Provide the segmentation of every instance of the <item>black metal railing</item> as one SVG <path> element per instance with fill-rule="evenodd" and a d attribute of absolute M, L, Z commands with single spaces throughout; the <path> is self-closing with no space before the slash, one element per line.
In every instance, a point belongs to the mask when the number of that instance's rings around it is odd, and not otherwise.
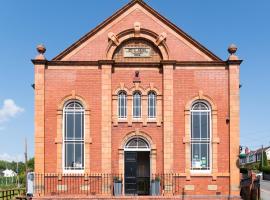
<path fill-rule="evenodd" d="M 262 176 L 263 180 L 265 180 L 270 181 L 270 174 L 263 173 L 263 178 Z"/>
<path fill-rule="evenodd" d="M 80 195 L 110 195 L 108 196 L 116 195 L 125 195 L 125 180 L 123 174 L 54 174 L 34 174 L 33 189 L 35 196 L 45 196 Z M 165 194 L 163 193 L 174 195 L 183 195 L 183 182 L 185 179 L 185 177 L 178 174 L 151 174 L 151 176 L 143 177 L 136 177 L 137 190 L 133 195 L 149 195 L 160 196 Z M 118 188 L 116 191 L 116 186 Z"/>

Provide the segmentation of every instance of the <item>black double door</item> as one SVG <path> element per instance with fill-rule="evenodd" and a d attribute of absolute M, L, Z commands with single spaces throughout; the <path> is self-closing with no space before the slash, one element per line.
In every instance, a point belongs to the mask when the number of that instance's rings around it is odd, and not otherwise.
<path fill-rule="evenodd" d="M 150 191 L 150 152 L 125 152 L 125 193 L 128 195 L 149 195 Z"/>

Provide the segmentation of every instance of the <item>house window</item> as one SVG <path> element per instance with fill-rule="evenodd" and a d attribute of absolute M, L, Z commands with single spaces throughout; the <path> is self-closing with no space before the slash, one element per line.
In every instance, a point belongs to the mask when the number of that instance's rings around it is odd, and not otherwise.
<path fill-rule="evenodd" d="M 210 170 L 211 161 L 211 111 L 208 105 L 204 102 L 197 102 L 192 106 L 191 113 L 191 170 L 195 170 L 204 171 Z"/>
<path fill-rule="evenodd" d="M 148 97 L 148 118 L 156 118 L 156 96 L 155 92 L 149 92 Z"/>
<path fill-rule="evenodd" d="M 127 107 L 126 109 L 127 101 L 127 97 L 126 92 L 122 91 L 118 94 L 118 118 L 123 119 L 125 119 L 127 116 Z"/>
<path fill-rule="evenodd" d="M 67 103 L 67 104 L 64 108 L 64 138 L 64 146 L 63 144 L 64 152 L 64 170 L 66 170 L 79 171 L 84 169 L 84 117 L 85 111 L 82 105 L 77 101 L 71 101 Z"/>
<path fill-rule="evenodd" d="M 133 118 L 141 118 L 141 96 L 140 92 L 134 92 L 133 97 Z"/>

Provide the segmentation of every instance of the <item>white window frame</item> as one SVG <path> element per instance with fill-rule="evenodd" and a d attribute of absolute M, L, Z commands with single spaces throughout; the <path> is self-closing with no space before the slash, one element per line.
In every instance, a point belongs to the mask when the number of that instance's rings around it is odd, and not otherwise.
<path fill-rule="evenodd" d="M 190 112 L 190 125 L 191 129 L 190 134 L 190 149 L 191 161 L 190 170 L 191 174 L 211 174 L 212 170 L 212 148 L 212 111 L 211 107 L 208 102 L 204 101 L 197 101 L 193 103 Z M 209 140 L 206 140 L 207 143 L 203 143 L 203 140 L 193 141 L 192 138 L 192 128 L 193 130 L 192 113 L 194 112 L 208 112 L 209 116 L 209 130 Z M 192 152 L 193 154 L 192 148 L 193 148 L 192 144 L 209 144 L 209 156 L 208 154 L 209 160 L 209 169 L 203 169 L 199 170 L 197 169 L 193 169 L 192 165 L 193 157 Z M 193 108 L 197 103 L 201 103 L 205 104 L 208 108 L 208 110 L 193 110 Z"/>
<path fill-rule="evenodd" d="M 146 151 L 151 151 L 151 148 L 148 142 L 148 140 L 147 142 L 144 138 L 138 137 L 131 137 L 133 138 L 129 139 L 127 143 L 125 144 L 124 151 L 138 152 L 139 151 L 145 152 Z M 137 148 L 130 148 L 129 149 L 128 144 L 132 141 L 135 140 L 141 140 L 145 142 L 147 146 L 148 147 L 142 148 L 140 148 L 137 144 Z"/>
<path fill-rule="evenodd" d="M 148 94 L 148 119 L 151 120 L 155 120 L 157 115 L 157 96 L 155 92 L 154 91 L 150 91 Z M 150 114 L 150 110 L 152 109 L 154 110 L 154 114 L 152 117 Z M 154 103 L 154 105 L 152 106 L 150 106 L 150 100 L 153 99 Z M 152 95 L 154 96 L 151 96 Z"/>
<path fill-rule="evenodd" d="M 126 92 L 122 90 L 122 91 L 119 92 L 117 96 L 118 97 L 117 102 L 118 100 L 117 105 L 117 109 L 118 119 L 121 120 L 126 120 L 127 118 L 127 94 Z M 120 116 L 120 111 L 119 109 L 121 108 L 118 108 L 123 106 L 121 105 L 120 104 L 120 96 L 122 92 L 125 96 L 125 103 L 124 108 L 125 116 L 121 117 L 123 116 Z"/>
<path fill-rule="evenodd" d="M 80 101 L 74 100 L 69 100 L 65 105 L 63 110 L 62 125 L 62 133 L 63 139 L 62 152 L 62 163 L 63 173 L 67 173 L 80 174 L 84 173 L 85 169 L 85 110 L 83 106 Z M 73 102 L 80 104 L 82 109 L 81 110 L 77 110 L 78 112 L 82 112 L 83 116 L 83 123 L 84 121 L 83 128 L 83 138 L 80 139 L 82 140 L 67 140 L 65 139 L 66 123 L 65 124 L 66 116 L 66 107 Z M 81 147 L 81 150 L 83 150 L 83 166 L 82 169 L 66 169 L 66 153 L 65 155 L 66 147 L 66 143 L 69 142 L 74 142 L 74 144 L 77 142 L 81 142 L 82 145 L 83 143 L 83 149 Z M 75 156 L 75 151 L 74 154 Z"/>
<path fill-rule="evenodd" d="M 132 117 L 133 119 L 138 120 L 142 119 L 142 95 L 140 91 L 135 91 L 132 96 Z M 134 102 L 135 98 L 134 98 L 136 93 L 138 93 L 140 96 L 140 116 L 136 117 L 134 117 L 134 105 L 135 107 Z"/>

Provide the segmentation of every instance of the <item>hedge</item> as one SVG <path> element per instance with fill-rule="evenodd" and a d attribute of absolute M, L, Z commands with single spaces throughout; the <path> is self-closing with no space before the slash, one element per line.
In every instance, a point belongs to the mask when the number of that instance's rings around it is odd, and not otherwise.
<path fill-rule="evenodd" d="M 262 168 L 263 173 L 268 174 L 270 174 L 270 166 L 266 166 Z"/>

